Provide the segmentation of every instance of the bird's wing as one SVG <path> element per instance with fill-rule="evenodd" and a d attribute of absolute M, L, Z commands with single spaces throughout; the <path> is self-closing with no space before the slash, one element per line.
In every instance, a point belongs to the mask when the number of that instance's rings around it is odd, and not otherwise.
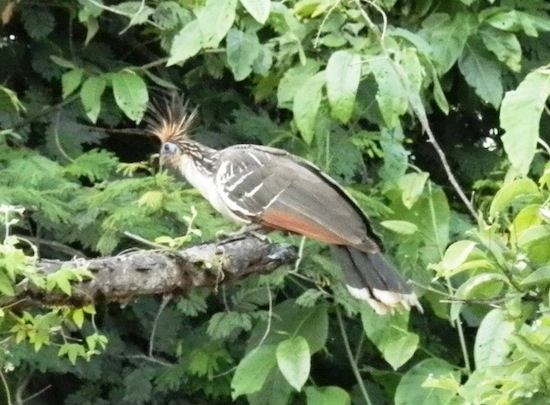
<path fill-rule="evenodd" d="M 379 251 L 378 245 L 367 237 L 368 222 L 365 216 L 349 196 L 333 181 L 308 162 L 278 149 L 256 146 L 244 145 L 231 147 L 220 152 L 220 162 L 216 178 L 221 197 L 232 212 L 246 219 L 274 228 L 295 232 L 329 244 L 353 246 L 364 251 L 374 253 Z"/>

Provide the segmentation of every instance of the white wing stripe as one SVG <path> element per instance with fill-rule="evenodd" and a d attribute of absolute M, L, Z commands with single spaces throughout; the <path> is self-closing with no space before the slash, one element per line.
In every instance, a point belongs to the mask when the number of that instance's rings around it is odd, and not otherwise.
<path fill-rule="evenodd" d="M 250 191 L 245 193 L 244 196 L 247 198 L 251 197 L 263 187 L 263 182 L 260 182 L 255 188 Z M 228 189 L 230 188 L 227 189 L 230 191 L 232 191 Z"/>
<path fill-rule="evenodd" d="M 230 177 L 224 182 L 223 183 L 227 192 L 231 192 L 235 190 L 236 186 L 237 187 L 245 181 L 247 177 L 248 177 L 254 173 L 251 171 L 243 175 L 232 184 L 230 185 L 226 185 L 229 182 L 227 181 L 233 177 L 233 176 Z"/>
<path fill-rule="evenodd" d="M 261 167 L 265 166 L 264 165 L 259 158 L 252 153 L 248 152 L 246 153 Z"/>

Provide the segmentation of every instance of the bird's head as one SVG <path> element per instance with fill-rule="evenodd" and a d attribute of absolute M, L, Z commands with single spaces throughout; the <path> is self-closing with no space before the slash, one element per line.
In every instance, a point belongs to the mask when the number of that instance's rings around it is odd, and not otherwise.
<path fill-rule="evenodd" d="M 184 145 L 188 138 L 189 133 L 197 114 L 197 109 L 190 110 L 188 102 L 183 100 L 181 96 L 174 92 L 171 96 L 160 102 L 155 103 L 150 106 L 150 113 L 147 119 L 148 126 L 147 131 L 161 141 L 160 154 L 160 162 L 161 166 L 169 165 L 177 167 L 179 161 L 185 150 Z"/>

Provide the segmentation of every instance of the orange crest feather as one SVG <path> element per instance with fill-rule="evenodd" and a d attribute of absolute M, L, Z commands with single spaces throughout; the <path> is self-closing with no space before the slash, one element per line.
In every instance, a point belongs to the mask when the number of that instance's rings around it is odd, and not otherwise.
<path fill-rule="evenodd" d="M 197 115 L 197 109 L 189 110 L 189 102 L 184 100 L 182 96 L 178 95 L 176 92 L 172 92 L 170 97 L 166 98 L 162 101 L 152 103 L 149 108 L 150 113 L 146 120 L 148 126 L 147 131 L 152 135 L 160 139 L 162 143 L 169 142 L 177 142 L 187 137 L 191 127 L 195 120 Z"/>

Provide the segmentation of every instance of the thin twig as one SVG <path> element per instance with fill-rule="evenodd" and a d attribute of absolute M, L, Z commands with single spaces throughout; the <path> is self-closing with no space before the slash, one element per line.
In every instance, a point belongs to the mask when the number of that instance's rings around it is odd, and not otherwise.
<path fill-rule="evenodd" d="M 124 231 L 123 234 L 129 238 L 139 242 L 153 248 L 165 250 L 167 248 L 164 246 L 148 240 L 138 235 L 132 233 L 128 231 Z"/>
<path fill-rule="evenodd" d="M 340 330 L 342 338 L 349 362 L 363 396 L 367 405 L 372 405 L 369 395 L 367 391 L 359 370 L 355 361 L 354 358 L 343 323 L 341 312 L 338 306 L 336 306 L 336 312 L 338 323 Z"/>
<path fill-rule="evenodd" d="M 479 222 L 480 218 L 473 205 L 464 192 L 453 173 L 446 157 L 435 136 L 432 131 L 424 111 L 419 111 L 414 103 L 409 102 L 410 105 L 415 115 L 420 122 L 423 130 L 427 135 L 430 142 L 433 146 L 442 164 L 449 181 L 464 204 L 474 219 Z M 385 56 L 391 60 L 390 55 L 384 44 L 384 37 L 385 25 L 384 25 L 382 33 L 372 21 L 361 5 L 361 0 L 354 0 L 360 12 L 372 31 L 376 33 L 379 37 L 381 48 Z M 362 0 L 365 1 L 377 9 L 382 15 L 386 25 L 385 13 L 370 0 Z M 401 73 L 397 70 L 395 64 L 391 63 L 392 68 L 395 70 L 398 77 L 401 77 Z"/>
<path fill-rule="evenodd" d="M 7 401 L 7 405 L 12 405 L 11 396 L 10 390 L 6 380 L 3 372 L 0 369 L 0 378 L 2 381 L 6 395 Z"/>
<path fill-rule="evenodd" d="M 153 358 L 154 344 L 155 336 L 159 319 L 160 319 L 160 316 L 168 303 L 169 303 L 171 299 L 171 295 L 164 295 L 163 298 L 161 305 L 160 305 L 154 320 L 150 337 L 148 353 L 149 357 Z"/>

